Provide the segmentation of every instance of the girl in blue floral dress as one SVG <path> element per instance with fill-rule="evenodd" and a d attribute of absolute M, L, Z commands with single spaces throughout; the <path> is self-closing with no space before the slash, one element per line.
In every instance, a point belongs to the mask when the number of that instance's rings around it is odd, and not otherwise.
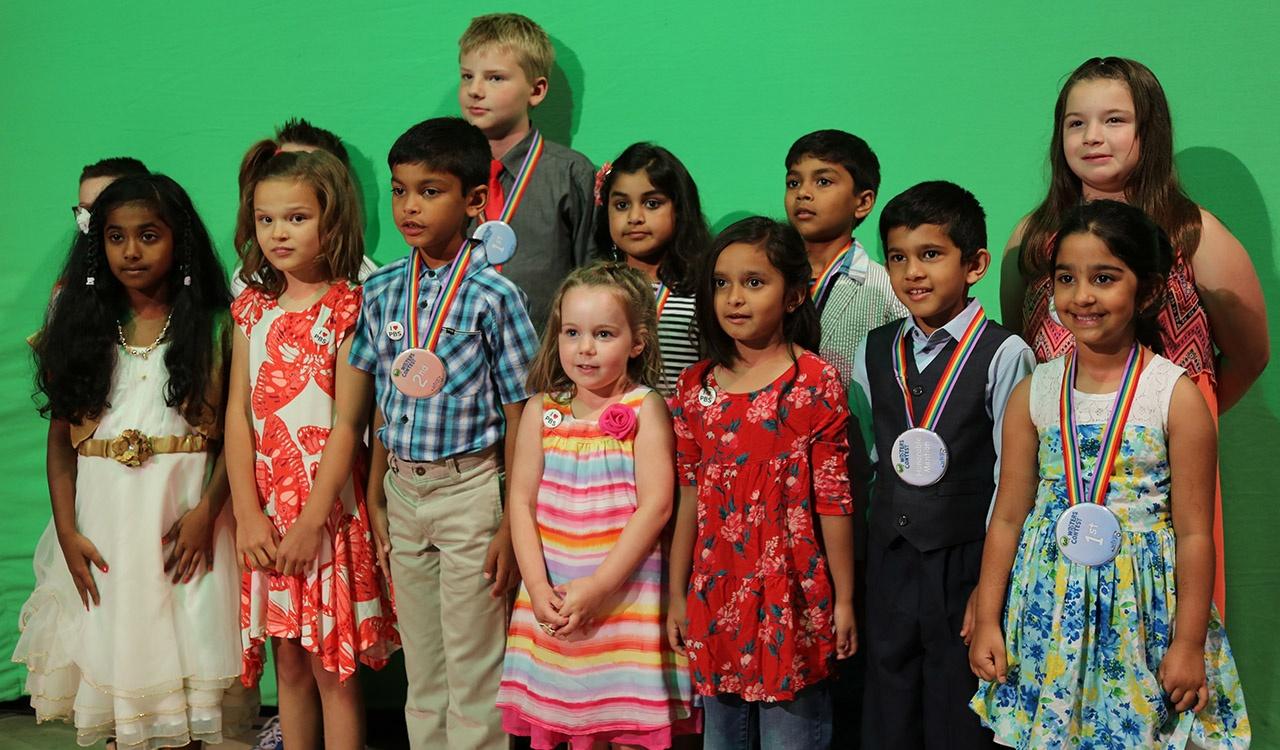
<path fill-rule="evenodd" d="M 1006 414 L 1000 487 L 985 546 L 969 663 L 982 682 L 970 705 L 1001 744 L 1022 748 L 1184 748 L 1190 739 L 1203 748 L 1248 748 L 1251 733 L 1237 672 L 1220 618 L 1210 601 L 1213 578 L 1212 510 L 1217 444 L 1214 424 L 1202 396 L 1181 368 L 1160 356 L 1156 315 L 1172 252 L 1166 237 L 1139 209 L 1101 199 L 1073 210 L 1059 231 L 1052 264 L 1056 313 L 1078 341 L 1075 353 L 1043 364 L 1014 390 Z"/>

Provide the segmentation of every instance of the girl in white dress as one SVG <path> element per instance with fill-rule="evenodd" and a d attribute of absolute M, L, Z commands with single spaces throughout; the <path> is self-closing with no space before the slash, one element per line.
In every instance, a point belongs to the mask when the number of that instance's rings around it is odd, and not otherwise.
<path fill-rule="evenodd" d="M 89 231 L 75 240 L 45 325 L 34 341 L 40 411 L 50 419 L 46 466 L 54 518 L 36 550 L 36 588 L 21 612 L 22 635 L 12 658 L 29 666 L 27 687 L 39 720 L 74 720 L 80 746 L 112 739 L 122 748 L 196 747 L 242 728 L 256 708 L 234 684 L 239 673 L 238 576 L 219 433 L 225 398 L 229 292 L 207 231 L 184 190 L 165 176 L 124 177 L 108 187 L 96 201 Z"/>

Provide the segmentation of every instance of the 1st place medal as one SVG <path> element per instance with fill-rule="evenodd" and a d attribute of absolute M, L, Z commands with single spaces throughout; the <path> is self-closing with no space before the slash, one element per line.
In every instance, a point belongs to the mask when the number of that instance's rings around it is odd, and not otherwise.
<path fill-rule="evenodd" d="M 1126 363 L 1125 370 L 1109 419 L 1105 426 L 1093 478 L 1086 487 L 1074 410 L 1074 387 L 1077 368 L 1076 352 L 1067 355 L 1060 395 L 1060 429 L 1062 437 L 1064 471 L 1069 507 L 1060 515 L 1054 530 L 1060 552 L 1073 563 L 1091 567 L 1109 563 L 1118 553 L 1123 537 L 1118 517 L 1105 505 L 1107 492 L 1121 444 L 1125 424 L 1135 397 L 1144 359 L 1141 347 L 1135 344 Z"/>
<path fill-rule="evenodd" d="M 420 341 L 417 304 L 421 283 L 421 272 L 423 261 L 419 253 L 415 251 L 408 267 L 409 280 L 406 304 L 407 331 L 410 347 L 400 352 L 393 361 L 391 379 L 396 388 L 405 395 L 414 398 L 425 398 L 435 395 L 442 389 L 447 377 L 444 363 L 434 351 L 442 331 L 444 322 L 455 299 L 471 260 L 473 246 L 471 240 L 464 240 L 463 246 L 456 255 L 453 266 L 443 284 L 441 294 L 433 308 L 430 325 Z"/>
<path fill-rule="evenodd" d="M 895 439 L 892 449 L 891 462 L 898 476 L 907 484 L 921 487 L 933 485 L 944 477 L 949 463 L 949 452 L 944 440 L 935 430 L 943 410 L 954 389 L 960 373 L 974 350 L 987 322 L 984 309 L 979 306 L 972 320 L 958 341 L 919 423 L 915 419 L 911 392 L 907 383 L 908 327 L 904 321 L 896 339 L 893 363 L 896 379 L 904 398 L 908 428 Z"/>

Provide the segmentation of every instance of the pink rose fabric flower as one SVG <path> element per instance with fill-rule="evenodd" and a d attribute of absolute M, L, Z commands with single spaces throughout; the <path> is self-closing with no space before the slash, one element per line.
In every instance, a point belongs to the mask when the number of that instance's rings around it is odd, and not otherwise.
<path fill-rule="evenodd" d="M 636 429 L 637 419 L 635 410 L 620 403 L 614 403 L 604 409 L 599 418 L 599 425 L 602 431 L 618 440 L 625 440 L 631 437 Z"/>

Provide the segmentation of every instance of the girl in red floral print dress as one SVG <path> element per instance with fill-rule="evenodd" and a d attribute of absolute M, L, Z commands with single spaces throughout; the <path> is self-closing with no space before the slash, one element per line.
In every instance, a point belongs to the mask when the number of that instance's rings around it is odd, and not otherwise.
<path fill-rule="evenodd" d="M 238 332 L 234 339 L 227 419 L 227 464 L 237 525 L 237 551 L 246 570 L 241 589 L 242 681 L 250 686 L 262 675 L 265 638 L 271 637 L 275 657 L 282 733 L 289 748 L 326 748 L 364 748 L 364 713 L 356 672 L 358 661 L 379 669 L 399 644 L 385 578 L 387 550 L 385 510 L 366 507 L 367 452 L 362 440 L 372 404 L 372 379 L 348 364 L 348 353 L 362 298 L 356 279 L 364 252 L 358 206 L 347 169 L 327 152 L 281 153 L 268 141 L 257 144 L 246 158 L 254 176 L 241 195 L 240 222 L 254 226 L 254 237 L 241 248 L 241 279 L 249 286 L 231 305 Z"/>
<path fill-rule="evenodd" d="M 709 359 L 688 368 L 679 379 L 673 412 L 681 493 L 670 560 L 671 607 L 667 625 L 673 647 L 688 653 L 697 691 L 704 696 L 704 728 L 706 749 L 751 747 L 756 736 L 761 748 L 827 748 L 831 740 L 832 709 L 828 686 L 834 660 L 854 654 L 852 503 L 846 463 L 848 415 L 844 390 L 836 370 L 811 352 L 819 342 L 818 316 L 807 292 L 811 273 L 799 236 L 790 227 L 759 216 L 730 225 L 715 241 L 697 299 L 698 320 Z"/>

